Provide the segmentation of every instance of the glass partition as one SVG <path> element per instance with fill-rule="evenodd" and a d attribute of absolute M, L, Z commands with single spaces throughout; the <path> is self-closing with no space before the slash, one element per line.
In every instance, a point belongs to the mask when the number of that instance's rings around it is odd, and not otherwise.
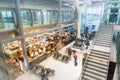
<path fill-rule="evenodd" d="M 99 7 L 93 6 L 87 6 L 87 11 L 85 15 L 86 15 L 85 22 L 85 28 L 88 27 L 89 29 L 88 28 L 89 31 L 88 32 L 90 33 L 94 31 L 97 31 L 99 27 L 101 19 L 102 13 L 101 15 L 102 11 L 102 6 L 97 6 Z"/>
<path fill-rule="evenodd" d="M 116 54 L 117 58 L 117 66 L 118 70 L 117 68 L 118 72 L 118 79 L 120 79 L 120 33 L 118 31 L 116 42 L 116 46 L 117 56 Z"/>
<path fill-rule="evenodd" d="M 62 22 L 67 22 L 67 15 L 68 15 L 67 11 L 62 11 Z"/>
<path fill-rule="evenodd" d="M 5 30 L 14 29 L 15 28 L 14 21 L 14 16 L 13 18 L 14 14 L 13 16 L 14 11 L 11 9 L 0 9 L 0 30 Z"/>
<path fill-rule="evenodd" d="M 44 21 L 42 22 L 45 24 L 50 24 L 51 20 L 50 16 L 51 18 L 50 11 L 46 10 L 42 10 L 43 14 Z"/>
<path fill-rule="evenodd" d="M 5 62 L 5 58 L 3 53 L 0 52 L 0 80 L 10 80 L 7 67 Z"/>
<path fill-rule="evenodd" d="M 29 10 L 21 10 L 21 15 L 22 19 L 23 27 L 30 27 L 31 25 L 31 15 Z"/>
<path fill-rule="evenodd" d="M 62 30 L 62 42 L 65 46 L 75 40 L 76 37 L 73 25 L 67 27 L 64 27 Z"/>
<path fill-rule="evenodd" d="M 68 21 L 67 19 L 68 22 L 71 21 L 71 13 L 73 12 L 69 11 L 68 12 L 67 17 Z"/>
<path fill-rule="evenodd" d="M 21 41 L 20 40 L 16 40 L 18 41 L 15 41 L 4 44 L 4 49 L 5 61 L 7 65 L 7 69 L 10 77 L 12 79 L 10 80 L 14 80 L 21 75 L 22 75 L 22 70 L 23 72 L 25 68 L 24 63 L 24 56 L 21 45 Z"/>
<path fill-rule="evenodd" d="M 54 10 L 52 10 L 51 13 L 52 19 L 52 23 L 57 23 L 58 21 L 58 12 Z"/>
<path fill-rule="evenodd" d="M 57 48 L 58 47 L 56 47 L 59 40 L 59 36 L 57 32 L 58 31 L 50 31 L 52 32 L 42 33 L 42 34 L 30 37 L 29 37 L 25 39 L 26 43 L 26 47 L 27 51 L 28 61 L 30 65 L 30 69 L 33 64 L 38 64 L 49 56 L 56 52 Z"/>
<path fill-rule="evenodd" d="M 41 10 L 32 10 L 33 18 L 33 25 L 41 25 L 43 21 L 42 13 Z"/>

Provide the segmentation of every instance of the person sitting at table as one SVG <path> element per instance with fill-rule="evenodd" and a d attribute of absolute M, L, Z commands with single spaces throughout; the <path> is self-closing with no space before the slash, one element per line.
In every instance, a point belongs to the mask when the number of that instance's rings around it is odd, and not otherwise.
<path fill-rule="evenodd" d="M 41 54 L 42 52 L 42 50 L 40 49 L 38 49 L 38 53 Z"/>
<path fill-rule="evenodd" d="M 36 56 L 40 55 L 38 53 L 38 51 L 34 51 L 35 56 Z"/>
<path fill-rule="evenodd" d="M 15 65 L 13 66 L 18 67 L 20 65 L 18 60 L 14 58 L 13 59 L 9 59 L 8 62 L 9 63 L 12 65 Z"/>
<path fill-rule="evenodd" d="M 31 58 L 35 57 L 34 56 L 34 52 L 31 50 L 29 50 L 29 53 L 28 53 Z"/>
<path fill-rule="evenodd" d="M 21 54 L 17 57 L 22 61 L 24 61 L 24 57 L 23 53 L 19 53 Z"/>

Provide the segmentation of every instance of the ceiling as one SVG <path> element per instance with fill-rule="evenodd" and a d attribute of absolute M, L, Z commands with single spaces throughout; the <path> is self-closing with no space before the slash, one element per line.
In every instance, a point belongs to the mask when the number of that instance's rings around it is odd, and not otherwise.
<path fill-rule="evenodd" d="M 45 4 L 52 6 L 56 5 L 57 7 L 59 4 L 59 0 L 20 0 L 20 4 L 28 5 L 32 5 L 30 6 L 35 5 L 39 5 L 37 6 L 42 5 L 47 5 Z M 74 0 L 61 0 L 63 6 L 64 5 L 68 5 L 66 6 L 74 5 Z M 95 3 L 96 2 L 97 3 L 105 1 L 106 0 L 79 0 L 81 3 L 82 4 L 89 2 Z M 4 5 L 8 5 L 10 4 L 13 5 L 14 5 L 14 0 L 0 0 L 0 5 L 4 3 Z M 9 4 L 8 4 L 8 3 L 9 3 Z"/>
<path fill-rule="evenodd" d="M 21 4 L 26 4 L 30 3 L 35 4 L 46 4 L 44 3 L 48 4 L 46 3 L 51 4 L 55 4 L 53 5 L 58 4 L 59 0 L 20 0 Z M 76 0 L 61 0 L 61 1 L 63 4 L 66 3 L 74 4 L 74 1 Z M 98 2 L 104 1 L 106 0 L 78 0 L 81 2 L 86 2 L 84 1 L 88 2 L 90 1 L 94 2 Z M 0 2 L 6 2 L 13 3 L 14 0 L 0 0 Z"/>

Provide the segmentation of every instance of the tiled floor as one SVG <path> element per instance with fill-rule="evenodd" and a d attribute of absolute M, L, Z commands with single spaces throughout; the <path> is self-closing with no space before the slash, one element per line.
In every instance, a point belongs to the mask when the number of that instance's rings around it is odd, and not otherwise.
<path fill-rule="evenodd" d="M 78 80 L 79 77 L 81 73 L 82 67 L 82 53 L 78 52 L 76 52 L 78 55 L 78 65 L 76 66 L 74 66 L 74 60 L 72 55 L 71 59 L 69 63 L 65 63 L 57 60 L 52 57 L 52 56 L 47 59 L 41 63 L 40 64 L 44 65 L 44 66 L 55 70 L 55 75 L 47 78 L 49 78 L 49 80 Z M 40 80 L 40 77 L 37 76 L 33 74 L 29 71 L 27 72 L 23 75 L 17 78 L 16 80 Z M 65 47 L 61 49 L 63 50 L 58 51 L 63 54 L 65 53 L 65 52 L 66 47 L 71 46 L 73 43 L 70 44 Z"/>
<path fill-rule="evenodd" d="M 44 65 L 44 66 L 55 70 L 55 75 L 47 78 L 49 78 L 49 80 L 78 80 L 78 79 L 80 76 L 82 68 L 82 53 L 87 52 L 85 51 L 78 51 L 80 50 L 77 51 L 78 57 L 78 66 L 74 66 L 74 60 L 72 55 L 71 60 L 69 63 L 65 63 L 57 60 L 52 57 L 52 56 L 47 59 L 41 63 L 40 64 Z M 42 79 L 40 77 L 35 75 L 29 71 L 27 72 L 23 75 L 17 78 L 16 80 L 38 80 Z M 72 46 L 73 43 L 70 44 L 61 49 L 59 52 L 63 54 L 66 54 L 65 51 L 67 47 Z M 115 75 L 117 75 L 117 71 L 116 70 L 114 76 L 113 80 L 117 80 L 117 76 Z M 113 50 L 111 51 L 115 50 L 115 44 L 113 44 L 112 48 Z M 115 55 L 113 59 L 115 62 L 115 57 L 116 59 Z M 111 52 L 113 53 L 111 56 L 115 54 L 116 53 Z M 114 46 L 114 50 L 113 48 Z"/>

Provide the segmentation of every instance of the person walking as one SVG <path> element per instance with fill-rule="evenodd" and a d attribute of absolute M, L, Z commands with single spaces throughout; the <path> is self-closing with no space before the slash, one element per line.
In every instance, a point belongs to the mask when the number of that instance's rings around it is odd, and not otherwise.
<path fill-rule="evenodd" d="M 89 58 L 89 55 L 86 53 L 83 54 L 83 59 L 82 63 L 84 66 L 85 60 Z"/>
<path fill-rule="evenodd" d="M 70 47 L 68 49 L 68 56 L 71 57 L 72 53 L 72 51 Z"/>
<path fill-rule="evenodd" d="M 73 56 L 75 61 L 73 62 L 75 62 L 75 66 L 77 66 L 78 63 L 77 62 L 78 57 L 76 53 L 76 51 L 74 51 L 74 56 Z"/>

